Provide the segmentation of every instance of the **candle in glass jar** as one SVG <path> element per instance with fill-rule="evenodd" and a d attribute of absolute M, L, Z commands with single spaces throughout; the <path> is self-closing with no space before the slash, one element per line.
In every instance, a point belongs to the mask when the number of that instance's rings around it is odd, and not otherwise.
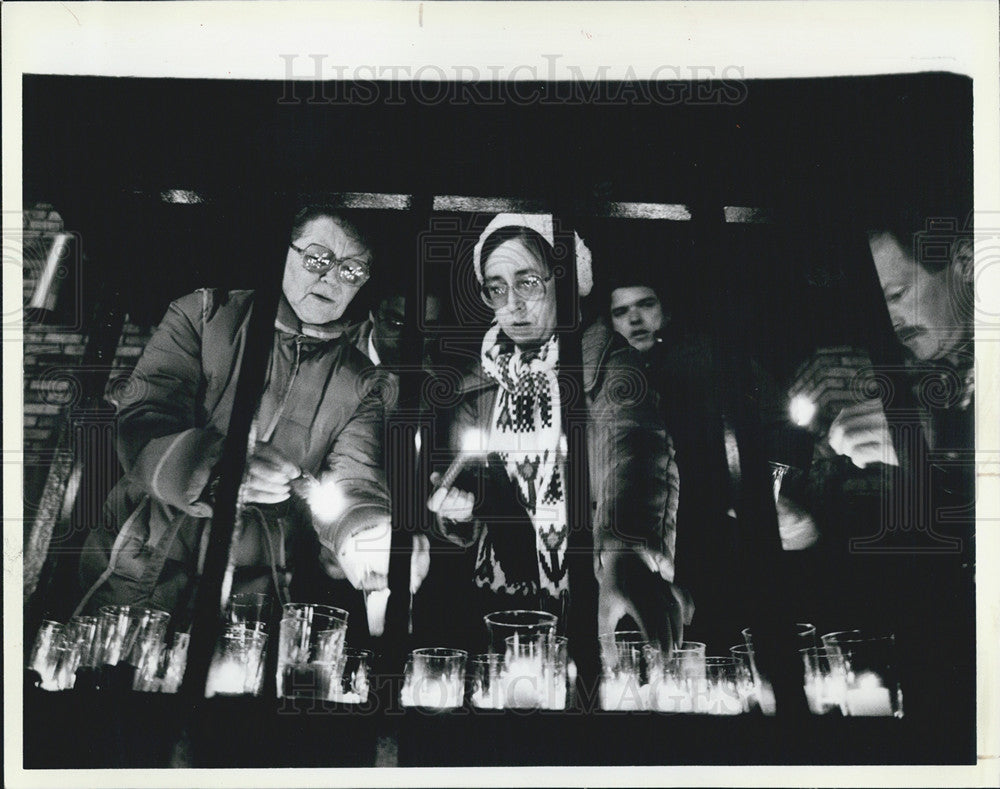
<path fill-rule="evenodd" d="M 494 682 L 488 691 L 480 689 L 475 691 L 471 697 L 471 702 L 474 707 L 485 709 L 503 709 L 505 705 L 504 703 L 502 687 L 500 682 Z"/>
<path fill-rule="evenodd" d="M 743 713 L 743 707 L 737 692 L 719 684 L 713 684 L 698 694 L 698 711 L 709 715 L 736 715 Z"/>
<path fill-rule="evenodd" d="M 601 680 L 600 691 L 601 704 L 603 710 L 633 711 L 642 709 L 641 694 L 637 675 L 625 672 L 619 674 L 605 677 Z"/>
<path fill-rule="evenodd" d="M 846 693 L 846 704 L 848 715 L 853 716 L 893 716 L 892 701 L 890 690 L 883 685 L 880 678 L 876 675 L 871 673 L 861 674 L 856 679 L 857 687 L 849 688 Z"/>
<path fill-rule="evenodd" d="M 693 700 L 687 688 L 682 684 L 668 680 L 664 680 L 652 686 L 650 694 L 650 701 L 652 708 L 662 712 L 685 713 L 693 713 Z"/>
<path fill-rule="evenodd" d="M 206 697 L 217 695 L 239 695 L 245 693 L 246 667 L 238 661 L 230 659 L 223 659 L 214 663 L 210 671 L 206 684 Z"/>
<path fill-rule="evenodd" d="M 515 658 L 508 661 L 507 665 L 502 675 L 504 690 L 505 706 L 509 708 L 534 708 L 543 706 L 543 689 L 544 685 L 541 661 L 522 658 Z"/>
<path fill-rule="evenodd" d="M 415 679 L 410 689 L 410 696 L 413 706 L 442 709 L 462 706 L 462 691 L 461 684 L 435 677 L 425 677 L 423 678 Z"/>

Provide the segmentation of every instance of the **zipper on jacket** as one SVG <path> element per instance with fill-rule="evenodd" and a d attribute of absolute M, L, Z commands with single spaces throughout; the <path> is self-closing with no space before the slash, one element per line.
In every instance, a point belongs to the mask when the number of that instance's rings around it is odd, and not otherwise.
<path fill-rule="evenodd" d="M 287 384 L 283 393 L 277 409 L 264 435 L 261 440 L 265 442 L 269 442 L 278 422 L 282 415 L 288 400 L 300 364 L 302 343 L 303 339 L 300 335 L 295 335 L 295 355 Z"/>

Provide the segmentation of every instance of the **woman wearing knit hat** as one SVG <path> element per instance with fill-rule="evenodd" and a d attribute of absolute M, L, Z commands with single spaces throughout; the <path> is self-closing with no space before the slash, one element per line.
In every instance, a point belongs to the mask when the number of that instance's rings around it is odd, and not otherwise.
<path fill-rule="evenodd" d="M 431 475 L 434 489 L 427 506 L 435 514 L 437 536 L 475 553 L 472 585 L 451 596 L 458 606 L 447 614 L 451 626 L 461 628 L 458 609 L 468 604 L 471 642 L 485 612 L 517 608 L 542 609 L 563 616 L 570 599 L 566 557 L 569 529 L 566 503 L 574 491 L 578 465 L 568 455 L 562 420 L 565 393 L 559 386 L 560 331 L 556 319 L 554 232 L 552 216 L 501 214 L 487 226 L 474 249 L 474 263 L 484 301 L 495 317 L 483 340 L 479 359 L 463 378 L 457 405 L 437 415 L 438 439 L 467 462 L 464 472 Z M 679 485 L 672 444 L 658 412 L 655 393 L 647 386 L 631 346 L 599 324 L 583 334 L 583 382 L 588 417 L 586 425 L 595 550 L 594 564 L 599 584 L 599 630 L 610 631 L 628 613 L 647 633 L 667 647 L 680 640 L 682 627 L 693 609 L 685 594 L 673 586 L 673 554 Z M 575 233 L 578 292 L 585 297 L 592 287 L 591 255 Z"/>

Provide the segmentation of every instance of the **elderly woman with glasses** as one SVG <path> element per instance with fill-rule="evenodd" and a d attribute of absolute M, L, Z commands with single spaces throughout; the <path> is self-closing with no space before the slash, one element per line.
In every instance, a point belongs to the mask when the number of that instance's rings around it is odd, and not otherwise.
<path fill-rule="evenodd" d="M 553 219 L 545 215 L 499 215 L 487 226 L 474 250 L 474 264 L 483 299 L 495 316 L 484 338 L 479 359 L 463 378 L 457 405 L 438 415 L 439 439 L 466 461 L 466 469 L 459 474 L 435 472 L 431 480 L 436 487 L 428 499 L 438 537 L 469 550 L 473 584 L 454 595 L 456 604 L 466 600 L 470 643 L 485 612 L 506 609 L 540 609 L 563 616 L 570 602 L 567 557 L 570 527 L 567 504 L 576 491 L 582 471 L 578 458 L 569 457 L 563 423 L 566 393 L 558 384 L 562 338 L 557 318 Z M 610 632 L 624 615 L 630 614 L 649 636 L 668 647 L 680 640 L 682 627 L 692 610 L 685 594 L 672 585 L 674 531 L 679 485 L 672 444 L 632 351 L 623 339 L 598 324 L 583 334 L 583 383 L 588 415 L 586 426 L 595 550 L 594 564 L 599 584 L 599 629 Z M 589 250 L 574 233 L 580 296 L 586 296 L 592 284 Z"/>
<path fill-rule="evenodd" d="M 268 591 L 287 600 L 293 563 L 298 587 L 312 598 L 386 587 L 390 504 L 383 476 L 383 405 L 371 388 L 375 379 L 369 360 L 343 336 L 343 313 L 370 275 L 374 255 L 356 220 L 335 208 L 320 206 L 303 209 L 295 218 L 286 260 L 265 385 L 253 422 L 246 470 L 240 493 L 242 515 L 232 553 L 233 591 Z M 173 301 L 136 366 L 127 398 L 118 403 L 119 454 L 126 474 L 109 499 L 112 529 L 97 528 L 89 535 L 80 574 L 88 589 L 78 611 L 110 603 L 145 605 L 174 612 L 190 593 L 212 513 L 213 479 L 229 424 L 254 294 L 250 291 L 202 290 Z"/>

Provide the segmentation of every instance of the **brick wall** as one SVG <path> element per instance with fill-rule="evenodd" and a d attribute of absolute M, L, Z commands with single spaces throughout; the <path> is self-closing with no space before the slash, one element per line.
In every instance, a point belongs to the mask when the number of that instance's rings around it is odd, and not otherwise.
<path fill-rule="evenodd" d="M 108 403 L 116 405 L 116 391 L 126 383 L 155 327 L 143 327 L 131 322 L 127 315 L 124 326 L 117 346 L 104 396 Z"/>
<path fill-rule="evenodd" d="M 23 409 L 24 483 L 25 595 L 30 595 L 35 587 L 57 523 L 67 514 L 67 498 L 75 453 L 69 419 L 81 395 L 80 373 L 88 338 L 80 323 L 78 310 L 58 310 L 46 313 L 28 309 L 56 235 L 65 230 L 63 220 L 51 204 L 38 203 L 24 210 L 23 237 L 23 292 L 25 312 L 23 335 L 24 405 Z M 105 398 L 112 403 L 115 388 L 124 385 L 152 331 L 126 321 L 111 367 Z M 75 306 L 74 297 L 63 282 L 65 292 L 59 292 L 59 303 Z"/>
<path fill-rule="evenodd" d="M 23 351 L 24 357 L 24 430 L 25 518 L 28 523 L 39 506 L 47 474 L 57 447 L 64 411 L 74 392 L 72 370 L 81 364 L 86 340 L 83 334 L 40 322 L 41 315 L 28 312 L 27 308 L 40 278 L 50 248 L 57 233 L 64 231 L 64 223 L 51 204 L 36 203 L 24 211 L 23 234 L 23 276 L 25 316 Z"/>

